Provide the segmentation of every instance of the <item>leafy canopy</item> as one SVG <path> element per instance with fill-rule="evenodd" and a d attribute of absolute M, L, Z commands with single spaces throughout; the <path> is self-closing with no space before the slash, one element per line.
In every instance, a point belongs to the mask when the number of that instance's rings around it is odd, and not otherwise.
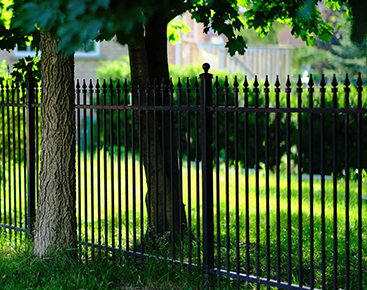
<path fill-rule="evenodd" d="M 35 27 L 34 23 L 30 32 L 26 32 L 22 27 L 18 27 L 14 25 L 15 14 L 16 15 L 23 12 L 22 6 L 25 2 L 18 0 L 0 0 L 0 49 L 11 51 L 15 48 L 16 44 L 23 46 L 29 44 L 30 40 L 34 40 L 34 44 L 39 42 L 39 31 Z"/>
<path fill-rule="evenodd" d="M 231 56 L 236 53 L 243 54 L 247 47 L 243 36 L 237 32 L 244 28 L 253 28 L 261 35 L 266 35 L 274 22 L 279 21 L 290 26 L 295 37 L 299 37 L 309 45 L 314 45 L 317 37 L 324 41 L 329 41 L 333 29 L 331 25 L 323 21 L 318 6 L 319 0 L 216 0 L 169 0 L 157 1 L 149 0 L 131 1 L 109 0 L 15 0 L 9 6 L 10 0 L 2 0 L 1 10 L 12 11 L 12 18 L 9 26 L 9 20 L 2 22 L 0 29 L 3 36 L 0 40 L 0 48 L 11 49 L 17 43 L 28 40 L 27 36 L 32 35 L 37 42 L 38 29 L 43 29 L 51 33 L 52 37 L 61 39 L 60 47 L 66 54 L 70 54 L 93 39 L 98 40 L 109 40 L 116 36 L 118 41 L 123 44 L 130 44 L 139 43 L 144 35 L 144 25 L 150 21 L 152 16 L 158 13 L 164 17 L 167 24 L 177 16 L 188 10 L 197 22 L 204 24 L 204 33 L 211 29 L 228 37 L 226 46 Z M 354 34 L 351 35 L 357 39 L 366 33 L 367 25 L 362 28 L 356 28 L 357 23 L 367 21 L 360 17 L 360 12 L 367 4 L 361 4 L 358 10 L 356 0 L 348 0 L 347 5 Z M 170 37 L 174 40 L 178 38 L 173 29 L 186 28 L 175 19 L 168 27 Z M 345 1 L 337 0 L 326 0 L 326 5 L 338 9 Z"/>

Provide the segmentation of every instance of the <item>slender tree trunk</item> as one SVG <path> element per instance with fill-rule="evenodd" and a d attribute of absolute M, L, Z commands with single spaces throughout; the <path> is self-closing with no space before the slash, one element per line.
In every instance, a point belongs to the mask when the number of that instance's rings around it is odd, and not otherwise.
<path fill-rule="evenodd" d="M 140 129 L 139 133 L 142 140 L 142 152 L 144 165 L 147 177 L 148 187 L 148 192 L 146 200 L 149 214 L 149 229 L 152 235 L 163 235 L 167 232 L 174 232 L 176 236 L 180 233 L 180 229 L 185 229 L 187 224 L 184 206 L 179 196 L 180 192 L 178 185 L 179 176 L 177 154 L 177 136 L 175 132 L 170 135 L 171 127 L 175 130 L 175 125 L 170 123 L 170 117 L 169 112 L 164 113 L 165 121 L 163 125 L 161 112 L 144 111 L 140 111 L 137 116 Z M 155 101 L 152 99 L 155 95 L 151 95 L 142 94 L 141 99 L 142 105 L 162 104 L 161 85 L 162 79 L 168 87 L 169 77 L 167 51 L 167 21 L 158 14 L 151 18 L 145 29 L 145 41 L 139 46 L 129 46 L 129 51 L 132 80 L 136 85 L 139 81 L 144 89 L 147 80 L 149 80 L 151 88 L 156 81 L 158 87 Z M 164 104 L 169 106 L 169 94 L 164 94 Z M 139 101 L 138 94 L 133 93 L 134 103 L 138 105 Z M 156 139 L 153 138 L 156 133 Z M 163 151 L 165 152 L 163 160 Z M 165 133 L 163 137 L 163 130 Z"/>
<path fill-rule="evenodd" d="M 48 34 L 42 33 L 40 46 L 42 51 L 42 80 L 41 103 L 41 153 L 40 186 L 38 194 L 34 249 L 36 255 L 41 256 L 62 248 L 76 246 L 76 195 L 75 150 L 75 114 L 74 73 L 74 56 L 64 57 L 60 52 L 56 52 L 58 41 L 52 39 Z"/>

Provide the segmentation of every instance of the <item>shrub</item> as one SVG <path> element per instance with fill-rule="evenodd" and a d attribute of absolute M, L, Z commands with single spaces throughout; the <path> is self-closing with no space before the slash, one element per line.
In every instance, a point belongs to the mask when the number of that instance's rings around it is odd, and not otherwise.
<path fill-rule="evenodd" d="M 274 170 L 277 163 L 275 152 L 278 145 L 280 158 L 287 152 L 287 119 L 289 115 L 291 159 L 294 165 L 298 165 L 298 153 L 302 154 L 301 171 L 307 174 L 310 170 L 309 145 L 313 147 L 313 174 L 321 173 L 321 125 L 320 114 L 312 113 L 313 125 L 313 143 L 309 144 L 309 133 L 310 113 L 302 113 L 302 128 L 301 132 L 302 142 L 302 148 L 298 148 L 298 133 L 299 129 L 297 113 L 257 113 L 251 112 L 247 113 L 248 123 L 248 132 L 245 131 L 245 113 L 221 112 L 213 112 L 214 122 L 218 121 L 219 125 L 217 129 L 213 125 L 214 141 L 213 147 L 215 152 L 219 152 L 221 161 L 226 157 L 231 162 L 235 162 L 235 136 L 237 136 L 238 145 L 237 150 L 239 162 L 252 168 L 265 162 L 266 151 L 265 147 L 266 141 L 268 148 L 268 166 Z M 173 99 L 175 106 L 180 101 L 181 106 L 191 106 L 200 105 L 200 100 L 195 100 L 195 89 L 197 85 L 200 95 L 200 84 L 195 84 L 196 79 L 199 83 L 199 76 L 203 71 L 200 66 L 177 67 L 170 65 L 170 73 L 176 92 Z M 200 135 L 196 136 L 196 126 L 200 126 L 200 114 L 174 111 L 176 132 L 180 132 L 181 153 L 191 161 L 196 160 L 200 161 Z M 235 75 L 228 76 L 226 71 L 209 70 L 214 76 L 213 83 L 218 82 L 218 100 L 213 99 L 213 104 L 220 106 L 235 106 L 235 95 L 233 89 Z M 331 174 L 333 170 L 333 160 L 335 160 L 333 152 L 333 115 L 326 112 L 324 130 L 324 174 Z M 345 167 L 344 133 L 345 115 L 340 113 L 335 115 L 337 136 L 336 159 L 336 170 L 335 175 L 341 175 Z M 125 58 L 121 63 L 105 63 L 98 71 L 98 76 L 108 78 L 109 72 L 114 86 L 116 86 L 118 76 L 126 77 L 126 87 L 130 88 L 129 73 L 129 67 Z M 349 145 L 356 149 L 357 143 L 358 116 L 349 114 Z M 243 76 L 239 71 L 238 76 L 239 89 L 238 106 L 244 106 L 245 102 L 243 92 Z M 353 149 L 349 153 L 349 168 L 358 168 L 358 161 L 357 150 Z M 289 102 L 291 108 L 298 107 L 297 86 L 292 86 Z M 260 80 L 258 106 L 265 107 L 264 80 Z M 255 104 L 253 80 L 249 84 L 248 106 L 252 108 Z M 127 111 L 126 115 L 128 122 L 127 132 L 128 136 L 127 145 L 131 149 L 131 111 Z M 325 107 L 333 107 L 333 95 L 329 86 L 325 98 Z M 343 86 L 338 87 L 338 107 L 344 107 L 344 93 Z M 269 106 L 274 108 L 276 104 L 274 86 L 270 85 Z M 284 91 L 279 94 L 279 107 L 287 107 L 287 95 Z M 309 107 L 309 95 L 306 88 L 302 95 L 302 107 Z M 110 112 L 105 112 L 106 136 L 110 136 Z M 117 136 L 117 114 L 116 111 L 113 115 L 113 136 Z M 313 107 L 320 107 L 320 96 L 315 89 Z M 177 100 L 177 86 L 179 79 L 182 85 L 182 91 L 181 100 Z M 356 106 L 357 102 L 357 95 L 351 92 L 349 105 Z M 276 145 L 276 139 L 277 115 L 279 119 L 279 139 Z M 363 116 L 362 121 L 363 130 L 367 130 L 367 116 Z M 362 144 L 366 144 L 367 136 L 362 131 Z M 113 104 L 117 104 L 117 95 L 113 92 L 112 97 Z M 268 141 L 265 135 L 266 122 L 268 122 Z M 226 79 L 229 83 L 227 93 L 224 92 Z M 137 132 L 134 136 L 134 142 L 138 145 L 138 135 Z M 189 86 L 191 93 L 188 100 L 186 91 Z M 122 127 L 120 133 L 121 138 L 126 135 Z M 178 128 L 178 117 L 181 118 L 181 129 Z M 245 152 L 245 144 L 247 140 L 248 153 Z M 255 154 L 256 144 L 258 144 L 257 151 L 257 160 Z M 103 114 L 100 113 L 100 123 L 103 119 Z M 109 137 L 104 142 L 109 146 Z M 367 169 L 366 161 L 361 165 Z M 237 118 L 237 128 L 235 128 L 235 118 Z M 257 122 L 257 134 L 255 130 L 255 122 Z M 188 127 L 191 132 L 186 132 Z M 362 102 L 366 103 L 365 97 Z"/>

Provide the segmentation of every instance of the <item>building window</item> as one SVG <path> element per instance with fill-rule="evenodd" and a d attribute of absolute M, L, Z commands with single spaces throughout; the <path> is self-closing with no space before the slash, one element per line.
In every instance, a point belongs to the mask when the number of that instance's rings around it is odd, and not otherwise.
<path fill-rule="evenodd" d="M 75 57 L 76 59 L 91 58 L 98 58 L 100 55 L 100 42 L 90 41 L 89 43 L 75 52 Z"/>
<path fill-rule="evenodd" d="M 99 58 L 100 56 L 100 44 L 99 42 L 95 42 L 93 41 L 88 45 L 81 48 L 79 50 L 75 52 L 75 58 L 78 59 Z M 27 45 L 21 46 L 16 45 L 16 46 L 14 50 L 14 56 L 17 58 L 22 58 L 28 56 L 34 57 L 35 55 L 35 50 L 31 45 Z"/>

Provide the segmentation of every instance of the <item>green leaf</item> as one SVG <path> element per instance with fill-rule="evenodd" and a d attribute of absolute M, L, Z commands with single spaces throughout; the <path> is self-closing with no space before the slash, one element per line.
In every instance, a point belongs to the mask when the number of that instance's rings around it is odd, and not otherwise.
<path fill-rule="evenodd" d="M 228 49 L 228 53 L 232 56 L 233 56 L 237 53 L 243 55 L 245 52 L 247 48 L 246 44 L 242 36 L 240 36 L 236 38 L 229 39 L 225 47 Z"/>
<path fill-rule="evenodd" d="M 67 6 L 67 7 L 70 12 L 69 18 L 74 18 L 85 13 L 86 9 L 86 5 L 83 1 L 73 0 L 75 1 L 70 1 Z"/>
<path fill-rule="evenodd" d="M 191 31 L 191 29 L 190 27 L 186 25 L 186 23 L 181 20 L 173 19 L 168 23 L 167 30 L 167 34 L 170 42 L 171 42 L 174 46 L 176 42 L 181 42 L 180 32 L 187 34 L 187 33 Z"/>
<path fill-rule="evenodd" d="M 108 0 L 95 0 L 94 2 L 93 0 L 91 4 L 90 2 L 91 10 L 94 11 L 98 11 L 96 10 L 100 8 L 107 9 L 109 8 L 110 1 Z"/>

